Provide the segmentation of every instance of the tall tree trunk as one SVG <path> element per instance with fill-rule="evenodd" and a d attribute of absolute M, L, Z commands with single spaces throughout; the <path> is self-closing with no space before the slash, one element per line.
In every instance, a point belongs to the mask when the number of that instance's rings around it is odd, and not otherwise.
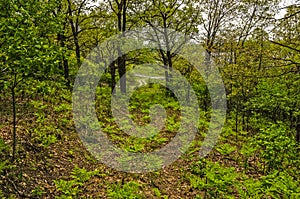
<path fill-rule="evenodd" d="M 120 87 L 121 93 L 126 93 L 126 59 L 126 55 L 122 55 L 119 60 L 120 61 L 119 68 L 120 83 Z M 122 12 L 121 22 L 122 24 L 120 28 L 120 29 L 122 32 L 122 37 L 126 36 L 125 35 L 126 27 L 127 20 L 126 22 L 126 14 L 127 4 L 126 0 L 121 0 Z M 124 78 L 121 78 L 122 77 Z"/>
<path fill-rule="evenodd" d="M 67 82 L 66 84 L 69 88 L 70 86 L 69 71 L 69 69 L 68 60 L 66 59 L 64 50 L 65 46 L 65 38 L 64 34 L 59 34 L 58 36 L 60 43 L 60 44 L 63 49 L 62 56 L 62 60 L 64 72 L 64 77 Z"/>
<path fill-rule="evenodd" d="M 206 53 L 205 62 L 206 68 L 206 72 L 205 77 L 206 75 L 206 81 L 208 80 L 209 72 L 210 74 L 211 64 L 211 51 L 209 51 Z M 207 85 L 205 88 L 204 99 L 203 104 L 204 102 L 204 110 L 207 111 L 208 111 L 209 101 L 209 91 Z"/>
<path fill-rule="evenodd" d="M 235 122 L 235 131 L 237 134 L 238 130 L 239 116 L 239 108 L 240 110 L 239 103 L 239 99 L 237 99 L 236 106 Z"/>
<path fill-rule="evenodd" d="M 73 39 L 74 41 L 75 49 L 77 64 L 77 65 L 79 68 L 81 64 L 80 57 L 81 57 L 80 52 L 80 47 L 78 39 L 78 25 L 77 23 L 75 27 L 75 24 L 72 17 L 73 17 L 72 9 L 71 5 L 72 5 L 70 0 L 68 0 L 68 8 L 69 16 L 69 20 L 71 27 Z"/>
<path fill-rule="evenodd" d="M 124 55 L 118 58 L 118 69 L 120 80 L 120 87 L 121 93 L 126 93 L 126 62 L 125 55 Z"/>
<path fill-rule="evenodd" d="M 118 49 L 118 57 L 117 62 L 118 68 L 118 72 L 120 79 L 120 87 L 121 93 L 126 93 L 126 57 L 127 56 L 123 55 L 119 44 L 117 51 Z M 126 27 L 126 12 L 127 4 L 126 0 L 122 0 L 119 2 L 116 1 L 118 8 L 117 16 L 118 22 L 118 31 L 122 33 L 121 36 L 122 37 L 126 36 L 125 35 Z"/>
<path fill-rule="evenodd" d="M 173 70 L 172 66 L 173 67 L 172 59 L 170 51 L 167 51 L 168 67 L 168 78 L 167 80 L 169 85 L 172 84 L 172 68 Z M 169 96 L 171 97 L 175 97 L 174 91 L 173 93 L 169 88 Z"/>
<path fill-rule="evenodd" d="M 113 61 L 110 65 L 111 82 L 110 87 L 111 85 L 111 93 L 114 94 L 115 94 L 115 88 L 116 84 L 115 73 L 116 68 L 115 65 L 115 61 Z"/>
<path fill-rule="evenodd" d="M 70 83 L 69 72 L 69 68 L 68 61 L 63 54 L 63 58 L 64 72 L 64 78 L 66 79 L 67 83 L 66 82 L 67 87 L 70 87 Z"/>
<path fill-rule="evenodd" d="M 16 136 L 16 102 L 15 95 L 16 81 L 16 77 L 17 75 L 14 71 L 14 80 L 13 84 L 11 88 L 12 99 L 12 103 L 13 119 L 13 141 L 12 162 L 15 160 L 16 148 L 17 143 Z"/>

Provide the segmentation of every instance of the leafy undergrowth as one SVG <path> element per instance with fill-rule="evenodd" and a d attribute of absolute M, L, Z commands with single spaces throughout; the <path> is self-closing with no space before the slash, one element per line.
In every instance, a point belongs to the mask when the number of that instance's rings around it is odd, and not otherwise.
<path fill-rule="evenodd" d="M 76 132 L 72 121 L 71 92 L 57 83 L 32 82 L 38 84 L 36 92 L 27 90 L 18 100 L 17 105 L 19 111 L 17 129 L 17 153 L 15 161 L 11 161 L 11 148 L 12 144 L 11 133 L 12 128 L 9 109 L 1 109 L 0 134 L 0 174 L 0 196 L 6 198 L 300 198 L 299 167 L 299 153 L 295 141 L 290 137 L 288 128 L 283 123 L 275 124 L 260 121 L 260 129 L 256 128 L 258 121 L 253 119 L 252 128 L 247 131 L 241 129 L 237 132 L 233 131 L 234 122 L 228 117 L 227 122 L 217 145 L 211 153 L 204 159 L 199 158 L 199 150 L 209 124 L 209 113 L 201 112 L 198 135 L 189 150 L 175 162 L 157 171 L 140 174 L 133 174 L 116 171 L 99 162 L 85 149 Z M 109 87 L 99 87 L 96 106 L 99 122 L 114 144 L 130 152 L 149 152 L 170 142 L 175 135 L 180 123 L 180 108 L 176 98 L 170 97 L 166 98 L 165 93 L 159 86 L 141 87 L 131 98 L 130 109 L 131 118 L 141 126 L 149 123 L 149 109 L 151 105 L 158 103 L 166 108 L 167 118 L 166 125 L 160 133 L 149 138 L 133 138 L 121 131 L 112 116 L 110 110 L 110 101 Z"/>

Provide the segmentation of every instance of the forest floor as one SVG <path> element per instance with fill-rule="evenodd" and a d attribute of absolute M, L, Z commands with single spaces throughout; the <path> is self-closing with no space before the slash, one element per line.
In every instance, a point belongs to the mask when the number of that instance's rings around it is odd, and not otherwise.
<path fill-rule="evenodd" d="M 97 161 L 93 158 L 82 144 L 75 131 L 70 131 L 60 140 L 46 148 L 39 146 L 29 140 L 25 129 L 18 125 L 18 149 L 17 158 L 14 163 L 14 168 L 10 172 L 3 175 L 1 180 L 2 188 L 8 194 L 16 193 L 14 195 L 21 198 L 29 198 L 34 197 L 34 190 L 41 190 L 43 198 L 52 198 L 59 193 L 55 188 L 54 180 L 60 179 L 69 180 L 72 171 L 76 165 L 80 168 L 84 168 L 89 171 L 99 170 L 100 173 L 92 177 L 80 188 L 81 192 L 80 196 L 83 198 L 107 198 L 107 193 L 108 185 L 115 184 L 119 184 L 123 185 L 132 181 L 138 182 L 141 187 L 139 191 L 144 197 L 151 198 L 158 198 L 152 188 L 156 188 L 161 191 L 162 195 L 167 195 L 171 198 L 193 198 L 198 194 L 202 193 L 194 189 L 190 186 L 188 181 L 185 177 L 185 173 L 189 170 L 189 166 L 193 161 L 186 158 L 181 158 L 171 165 L 164 168 L 158 172 L 154 172 L 143 174 L 133 174 L 116 171 Z M 1 128 L 0 135 L 9 146 L 12 143 L 11 136 L 11 126 L 5 126 Z"/>
<path fill-rule="evenodd" d="M 199 152 L 205 129 L 200 130 L 189 150 L 172 164 L 157 171 L 145 173 L 129 173 L 117 171 L 96 160 L 85 147 L 76 132 L 72 116 L 71 93 L 66 90 L 57 95 L 58 89 L 29 98 L 25 95 L 19 99 L 17 105 L 19 113 L 17 119 L 17 152 L 15 158 L 12 162 L 12 123 L 9 98 L 6 98 L 7 106 L 1 107 L 0 128 L 0 137 L 5 143 L 5 147 L 0 145 L 0 158 L 3 162 L 0 166 L 1 175 L 0 180 L 0 196 L 11 198 L 217 198 L 240 198 L 239 194 L 245 192 L 245 198 L 249 198 L 246 193 L 250 188 L 242 183 L 250 179 L 255 180 L 264 175 L 263 170 L 259 168 L 261 160 L 254 155 L 245 159 L 239 151 L 247 138 L 246 133 L 251 134 L 251 132 L 244 132 L 237 136 L 230 124 L 226 125 L 217 145 L 205 159 L 199 158 Z M 120 132 L 114 128 L 114 123 L 108 120 L 107 126 L 113 127 L 108 130 L 114 132 L 111 136 Z M 143 120 L 139 107 L 133 105 L 135 114 Z M 128 144 L 130 140 L 120 140 Z M 108 100 L 105 95 L 102 100 Z M 162 141 L 157 137 L 157 142 Z M 142 90 L 141 93 L 148 93 Z"/>

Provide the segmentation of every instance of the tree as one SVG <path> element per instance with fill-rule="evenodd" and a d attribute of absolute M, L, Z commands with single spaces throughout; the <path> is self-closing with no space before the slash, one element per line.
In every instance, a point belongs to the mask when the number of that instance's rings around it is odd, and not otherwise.
<path fill-rule="evenodd" d="M 187 42 L 187 39 L 183 41 L 179 44 L 174 41 L 174 38 L 178 32 L 184 33 L 187 36 L 192 36 L 198 32 L 197 26 L 199 23 L 199 13 L 198 6 L 194 4 L 194 2 L 190 0 L 177 1 L 175 0 L 164 0 L 154 1 L 154 0 L 150 2 L 148 1 L 135 2 L 132 7 L 132 10 L 142 21 L 141 25 L 151 27 L 156 35 L 150 35 L 150 38 L 154 40 L 158 45 L 158 52 L 160 56 L 159 61 L 161 61 L 165 70 L 165 74 L 166 86 L 168 89 L 168 84 L 171 83 L 171 73 L 177 54 L 185 43 Z M 160 35 L 164 35 L 161 39 Z"/>
<path fill-rule="evenodd" d="M 251 113 L 246 109 L 244 104 L 251 95 L 251 89 L 257 84 L 257 80 L 256 76 L 263 71 L 266 59 L 266 54 L 268 54 L 266 41 L 269 36 L 264 30 L 271 24 L 270 17 L 275 15 L 277 1 L 262 0 L 260 1 L 230 1 L 230 3 L 218 0 L 219 1 L 208 1 L 203 4 L 204 16 L 203 25 L 205 32 L 202 38 L 203 42 L 206 47 L 208 52 L 207 57 L 207 64 L 213 56 L 217 63 L 223 66 L 222 70 L 225 80 L 228 99 L 228 109 L 235 110 L 236 132 L 238 129 L 240 114 L 243 124 L 247 123 L 245 117 Z"/>
<path fill-rule="evenodd" d="M 122 37 L 124 36 L 125 32 L 128 29 L 126 28 L 127 22 L 127 15 L 128 1 L 130 0 L 108 0 L 108 2 L 110 6 L 110 8 L 117 17 L 117 29 L 118 33 L 122 33 L 121 36 Z M 121 93 L 126 93 L 126 55 L 122 55 L 122 51 L 119 45 L 117 46 L 118 56 L 117 63 L 119 76 L 120 78 L 120 87 Z M 114 72 L 114 64 L 113 64 L 109 67 L 111 67 L 111 71 Z M 114 77 L 114 73 L 112 76 Z"/>
<path fill-rule="evenodd" d="M 2 61 L 1 64 L 1 70 L 2 76 L 1 80 L 5 86 L 9 88 L 11 93 L 13 120 L 12 124 L 13 148 L 12 160 L 15 160 L 17 139 L 17 109 L 16 96 L 20 85 L 29 78 L 43 79 L 46 74 L 51 72 L 51 69 L 55 70 L 59 56 L 58 50 L 57 46 L 49 42 L 49 35 L 53 34 L 55 35 L 57 30 L 55 26 L 51 25 L 52 18 L 48 16 L 46 21 L 44 17 L 50 13 L 53 4 L 43 4 L 42 2 L 30 1 L 21 1 L 15 2 L 9 1 L 5 1 L 1 4 L 3 12 L 0 17 L 1 35 L 0 43 L 1 43 L 0 53 Z"/>

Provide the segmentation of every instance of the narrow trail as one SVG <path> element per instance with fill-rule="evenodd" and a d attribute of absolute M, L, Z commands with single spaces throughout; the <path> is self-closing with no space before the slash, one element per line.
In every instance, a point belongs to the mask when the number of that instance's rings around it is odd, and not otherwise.
<path fill-rule="evenodd" d="M 152 79 L 163 79 L 166 77 L 160 76 L 148 76 L 136 73 L 135 75 L 136 77 L 140 77 Z"/>
<path fill-rule="evenodd" d="M 148 76 L 140 74 L 135 74 L 133 75 L 137 77 L 141 77 L 144 79 L 140 79 L 138 80 L 139 84 L 139 88 L 140 87 L 144 85 L 147 85 L 147 82 L 145 81 L 146 77 L 148 79 L 164 79 L 164 77 L 162 76 Z"/>

